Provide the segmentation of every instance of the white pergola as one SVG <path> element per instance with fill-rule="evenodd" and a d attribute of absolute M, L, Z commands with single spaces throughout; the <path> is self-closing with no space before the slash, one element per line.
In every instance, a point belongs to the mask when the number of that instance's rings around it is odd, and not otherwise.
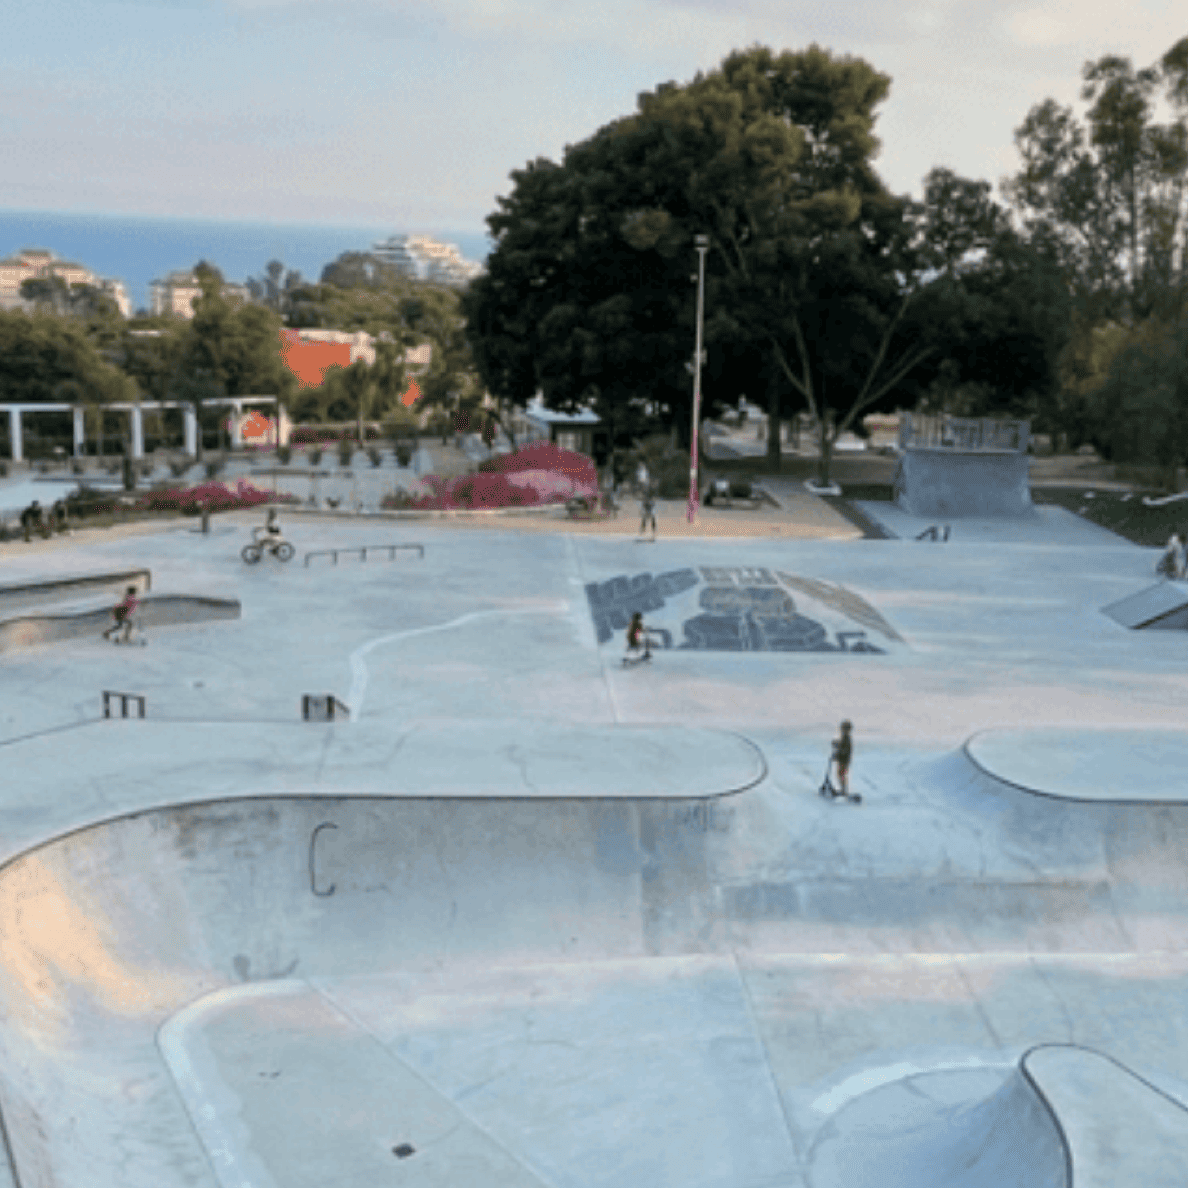
<path fill-rule="evenodd" d="M 140 458 L 144 455 L 143 411 L 177 408 L 183 409 L 185 450 L 190 456 L 197 453 L 197 416 L 194 403 L 182 401 L 143 401 L 105 404 L 99 406 L 102 411 L 128 411 L 131 415 L 131 457 Z M 84 405 L 64 403 L 0 403 L 0 409 L 8 412 L 12 461 L 23 461 L 23 413 L 73 412 L 73 456 L 81 457 L 85 443 Z M 239 422 L 245 405 L 262 404 L 279 404 L 276 396 L 212 398 L 198 402 L 204 405 L 231 405 L 236 412 L 232 422 L 232 444 L 235 448 L 242 444 Z"/>

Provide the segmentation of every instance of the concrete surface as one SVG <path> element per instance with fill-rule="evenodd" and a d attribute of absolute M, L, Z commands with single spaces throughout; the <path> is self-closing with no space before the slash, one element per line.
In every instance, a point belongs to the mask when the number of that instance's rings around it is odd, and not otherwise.
<path fill-rule="evenodd" d="M 1156 557 L 1055 509 L 1025 525 L 962 523 L 948 543 L 858 539 L 788 505 L 773 539 L 705 533 L 640 545 L 628 535 L 435 519 L 408 524 L 294 516 L 286 532 L 304 550 L 415 538 L 426 556 L 319 568 L 237 558 L 259 513 L 219 516 L 209 537 L 187 524 L 4 547 L 3 581 L 132 565 L 151 569 L 154 591 L 196 587 L 239 599 L 241 619 L 151 629 L 145 650 L 77 639 L 2 655 L 0 718 L 0 1106 L 20 1185 L 93 1186 L 408 1184 L 812 1186 L 961 1184 L 1159 1184 L 1187 1178 L 1188 778 L 1184 776 L 1188 634 L 1127 631 L 1100 609 L 1150 585 Z M 840 718 L 855 722 L 854 807 L 815 795 Z M 622 622 L 634 605 L 667 639 L 648 666 L 622 667 Z M 331 693 L 352 707 L 348 722 L 301 723 L 301 694 Z M 100 721 L 102 689 L 145 695 L 147 720 Z M 919 523 L 882 504 L 867 505 L 893 532 Z"/>

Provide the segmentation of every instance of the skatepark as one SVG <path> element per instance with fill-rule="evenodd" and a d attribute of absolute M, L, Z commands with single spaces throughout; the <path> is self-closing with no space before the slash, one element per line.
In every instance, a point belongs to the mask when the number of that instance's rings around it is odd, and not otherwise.
<path fill-rule="evenodd" d="M 297 557 L 247 567 L 239 556 L 262 512 L 221 514 L 204 535 L 189 521 L 6 546 L 0 562 L 0 754 L 0 1114 L 11 1185 L 104 1188 L 401 1184 L 797 1188 L 1183 1185 L 1188 1174 L 1188 850 L 1188 633 L 1130 627 L 1105 611 L 1156 586 L 1156 555 L 1053 506 L 1010 517 L 953 519 L 948 540 L 916 539 L 932 522 L 891 503 L 861 504 L 887 537 L 871 540 L 796 482 L 768 481 L 776 507 L 756 513 L 705 510 L 679 533 L 684 504 L 663 507 L 657 541 L 638 541 L 631 502 L 617 521 L 574 525 L 557 513 L 418 518 L 280 512 Z M 128 580 L 142 591 L 147 647 L 113 646 L 99 635 Z M 854 722 L 853 805 L 817 795 L 841 719 Z M 661 641 L 650 664 L 623 667 L 624 627 L 637 608 Z M 330 720 L 304 720 L 304 696 L 336 708 Z"/>

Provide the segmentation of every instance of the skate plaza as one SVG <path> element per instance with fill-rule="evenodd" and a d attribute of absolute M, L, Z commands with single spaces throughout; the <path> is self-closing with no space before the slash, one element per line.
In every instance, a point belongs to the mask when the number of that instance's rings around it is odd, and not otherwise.
<path fill-rule="evenodd" d="M 414 1184 L 757 1188 L 1182 1184 L 1188 1176 L 1188 804 L 1188 633 L 1127 628 L 1103 610 L 1154 585 L 1155 556 L 1052 507 L 1015 520 L 955 520 L 947 540 L 892 504 L 866 505 L 891 538 L 865 539 L 841 518 L 812 534 L 664 536 L 641 549 L 630 517 L 600 533 L 493 519 L 475 524 L 283 515 L 294 561 L 240 559 L 260 514 L 217 517 L 208 535 L 177 526 L 6 553 L 4 607 L 0 905 L 0 1109 L 11 1184 L 133 1188 Z M 146 648 L 114 647 L 100 637 L 130 572 L 139 572 Z M 817 795 L 841 720 L 853 721 L 852 805 Z M 637 610 L 654 634 L 650 663 L 624 667 L 624 628 Z M 115 592 L 28 591 L 35 584 L 107 572 Z"/>

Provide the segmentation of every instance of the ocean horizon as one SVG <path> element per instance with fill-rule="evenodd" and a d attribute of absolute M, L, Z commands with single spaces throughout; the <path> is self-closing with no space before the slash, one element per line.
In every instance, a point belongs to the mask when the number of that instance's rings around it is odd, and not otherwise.
<path fill-rule="evenodd" d="M 40 248 L 89 269 L 101 277 L 123 281 L 134 313 L 149 306 L 150 284 L 173 270 L 189 269 L 203 259 L 219 268 L 227 281 L 241 283 L 250 277 L 263 278 L 268 261 L 279 258 L 288 270 L 300 271 L 305 281 L 318 281 L 323 268 L 348 251 L 369 251 L 373 243 L 395 234 L 422 234 L 457 246 L 464 259 L 482 264 L 493 247 L 485 231 L 409 229 L 396 224 L 345 225 L 227 220 L 79 212 L 47 212 L 0 209 L 0 260 L 26 248 Z"/>

